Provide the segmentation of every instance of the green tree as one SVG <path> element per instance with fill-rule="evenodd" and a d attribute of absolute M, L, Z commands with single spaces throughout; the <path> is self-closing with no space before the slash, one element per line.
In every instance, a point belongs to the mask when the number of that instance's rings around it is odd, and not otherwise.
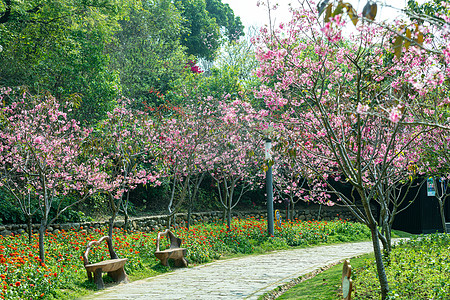
<path fill-rule="evenodd" d="M 199 73 L 188 72 L 182 77 L 174 83 L 174 89 L 167 95 L 171 102 L 181 106 L 186 98 L 191 97 L 198 99 L 202 99 L 210 96 L 216 99 L 221 99 L 227 101 L 231 101 L 237 98 L 244 99 L 261 104 L 261 100 L 255 100 L 253 92 L 259 85 L 259 79 L 253 74 L 258 65 L 254 52 L 253 47 L 249 39 L 242 39 L 238 41 L 232 41 L 225 43 L 213 63 L 202 59 L 199 63 L 200 69 L 204 69 L 204 73 L 198 74 Z"/>
<path fill-rule="evenodd" d="M 139 104 L 143 102 L 147 104 L 160 105 L 164 101 L 162 96 L 171 88 L 171 82 L 179 78 L 184 71 L 188 59 L 184 48 L 180 43 L 180 37 L 184 29 L 182 25 L 183 19 L 179 11 L 170 0 L 158 0 L 156 1 L 144 1 L 140 9 L 132 9 L 127 19 L 120 21 L 121 29 L 116 35 L 117 41 L 110 50 L 111 63 L 110 68 L 118 71 L 123 93 L 127 97 L 135 99 L 135 103 Z"/>
<path fill-rule="evenodd" d="M 240 17 L 235 16 L 233 11 L 228 4 L 220 2 L 222 0 L 206 0 L 206 9 L 210 15 L 216 19 L 216 23 L 225 31 L 225 34 L 230 41 L 235 41 L 240 37 L 244 35 L 244 27 L 241 22 Z"/>
<path fill-rule="evenodd" d="M 449 14 L 448 9 L 443 4 L 450 5 L 450 0 L 431 0 L 427 2 L 420 4 L 414 0 L 408 0 L 407 5 L 407 13 L 412 20 L 417 20 L 422 23 L 431 19 L 435 22 L 444 23 L 443 19 L 437 16 L 437 14 Z"/>
<path fill-rule="evenodd" d="M 243 27 L 239 17 L 235 17 L 233 12 L 228 4 L 224 4 L 219 0 L 178 0 L 174 2 L 176 6 L 182 13 L 184 20 L 183 25 L 187 30 L 181 35 L 181 43 L 187 47 L 189 54 L 210 60 L 214 59 L 217 51 L 221 45 L 221 35 L 220 31 L 223 30 L 226 36 L 231 40 L 237 39 L 243 35 Z"/>
<path fill-rule="evenodd" d="M 105 52 L 106 47 L 111 43 L 114 34 L 119 28 L 118 21 L 126 16 L 131 6 L 136 6 L 133 1 L 125 0 L 107 0 L 103 1 L 91 0 L 70 0 L 28 1 L 0 0 L 0 44 L 3 50 L 0 54 L 0 86 L 28 86 L 31 91 L 35 93 L 49 92 L 60 100 L 69 100 L 76 105 L 73 113 L 79 120 L 89 123 L 101 118 L 110 107 L 118 89 L 118 76 L 108 68 L 109 59 Z"/>

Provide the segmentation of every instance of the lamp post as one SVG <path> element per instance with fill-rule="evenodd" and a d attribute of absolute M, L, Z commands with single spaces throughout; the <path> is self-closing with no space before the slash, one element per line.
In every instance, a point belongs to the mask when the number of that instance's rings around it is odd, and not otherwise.
<path fill-rule="evenodd" d="M 270 139 L 265 139 L 265 157 L 267 164 L 268 168 L 266 172 L 266 183 L 267 205 L 267 216 L 268 234 L 273 237 L 274 233 L 274 223 L 273 200 L 273 181 L 272 174 L 271 149 L 272 145 Z"/>

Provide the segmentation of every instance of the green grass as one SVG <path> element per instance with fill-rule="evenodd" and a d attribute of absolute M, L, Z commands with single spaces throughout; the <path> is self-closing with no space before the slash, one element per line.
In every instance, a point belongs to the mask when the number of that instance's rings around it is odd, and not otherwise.
<path fill-rule="evenodd" d="M 332 267 L 317 275 L 298 284 L 290 289 L 279 297 L 276 299 L 296 299 L 300 300 L 321 299 L 321 300 L 328 299 L 342 299 L 342 294 L 340 290 L 343 264 L 341 263 Z M 363 267 L 373 258 L 373 254 L 369 254 L 349 260 L 352 267 L 352 270 Z"/>
<path fill-rule="evenodd" d="M 413 234 L 398 230 L 392 230 L 392 238 L 412 238 L 419 235 L 416 234 Z"/>
<path fill-rule="evenodd" d="M 299 278 L 302 282 L 296 285 L 276 299 L 278 299 L 336 299 L 342 299 L 341 286 L 341 280 L 343 263 L 340 263 L 311 278 L 305 280 L 301 278 Z M 374 258 L 373 254 L 368 254 L 359 257 L 350 259 L 350 263 L 353 271 L 366 267 Z M 392 230 L 392 238 L 411 238 L 418 235 L 416 235 L 397 230 Z M 308 278 L 312 276 L 304 276 Z"/>
<path fill-rule="evenodd" d="M 450 235 L 446 234 L 426 234 L 401 243 L 393 249 L 388 258 L 384 259 L 386 270 L 386 274 L 389 284 L 390 291 L 388 295 L 389 299 L 406 299 L 411 300 L 434 299 L 450 299 Z M 357 271 L 353 277 L 353 281 L 356 287 L 356 290 L 354 299 L 381 299 L 375 263 L 371 263 L 365 268 Z"/>

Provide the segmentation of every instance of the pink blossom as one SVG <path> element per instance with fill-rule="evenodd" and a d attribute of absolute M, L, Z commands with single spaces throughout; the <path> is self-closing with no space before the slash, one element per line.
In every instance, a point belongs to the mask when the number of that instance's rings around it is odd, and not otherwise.
<path fill-rule="evenodd" d="M 42 144 L 42 143 L 44 139 L 42 136 L 37 136 L 34 140 L 35 143 L 38 144 Z"/>
<path fill-rule="evenodd" d="M 364 114 L 368 111 L 369 107 L 368 105 L 363 105 L 360 103 L 359 102 L 356 110 L 356 112 L 359 114 Z"/>
<path fill-rule="evenodd" d="M 401 111 L 397 108 L 399 107 L 393 107 L 391 111 L 389 117 L 389 118 L 392 122 L 397 123 L 399 122 L 402 116 Z"/>

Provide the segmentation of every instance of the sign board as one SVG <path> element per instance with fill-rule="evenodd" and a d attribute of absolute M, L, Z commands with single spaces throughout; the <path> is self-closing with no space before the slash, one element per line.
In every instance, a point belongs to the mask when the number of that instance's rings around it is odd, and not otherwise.
<path fill-rule="evenodd" d="M 276 226 L 280 228 L 281 226 L 281 218 L 282 220 L 281 214 L 279 210 L 275 210 L 274 216 L 275 218 L 275 222 Z"/>
<path fill-rule="evenodd" d="M 434 179 L 431 177 L 430 176 L 427 180 L 427 196 L 435 196 L 436 194 L 434 184 Z"/>

